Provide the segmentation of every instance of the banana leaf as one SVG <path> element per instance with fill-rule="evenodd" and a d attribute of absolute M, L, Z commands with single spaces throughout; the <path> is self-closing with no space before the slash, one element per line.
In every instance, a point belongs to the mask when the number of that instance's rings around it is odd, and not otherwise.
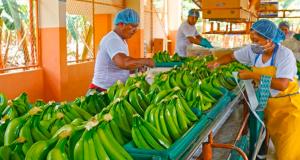
<path fill-rule="evenodd" d="M 67 16 L 67 28 L 69 32 L 70 32 L 73 39 L 77 41 L 78 40 L 78 36 L 75 30 L 74 23 L 75 25 L 75 21 L 73 17 Z"/>
<path fill-rule="evenodd" d="M 21 20 L 19 12 L 19 6 L 16 1 L 17 0 L 2 0 L 3 6 L 3 8 L 5 12 L 8 16 L 1 17 L 4 18 L 4 21 L 8 29 L 13 30 L 19 30 L 21 27 Z"/>

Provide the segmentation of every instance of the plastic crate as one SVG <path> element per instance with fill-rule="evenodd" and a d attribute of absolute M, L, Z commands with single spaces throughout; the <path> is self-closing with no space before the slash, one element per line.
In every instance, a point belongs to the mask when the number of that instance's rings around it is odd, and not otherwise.
<path fill-rule="evenodd" d="M 210 110 L 203 112 L 203 114 L 205 114 L 208 118 L 213 119 L 228 105 L 232 98 L 230 92 L 229 94 L 228 90 L 222 89 L 223 95 L 219 100 Z"/>
<path fill-rule="evenodd" d="M 179 67 L 185 62 L 179 61 L 177 62 L 167 62 L 155 63 L 155 67 L 174 67 L 175 66 Z"/>
<path fill-rule="evenodd" d="M 201 132 L 211 121 L 204 115 L 202 115 L 200 119 L 196 122 L 194 124 L 183 136 L 173 143 L 171 147 L 167 149 L 159 151 L 160 150 L 149 150 L 136 148 L 133 141 L 130 142 L 123 146 L 125 147 L 125 148 L 132 157 L 137 160 L 149 160 L 151 159 L 156 160 L 179 159 L 183 156 L 185 152 L 189 150 L 190 147 L 194 144 L 201 133 Z"/>

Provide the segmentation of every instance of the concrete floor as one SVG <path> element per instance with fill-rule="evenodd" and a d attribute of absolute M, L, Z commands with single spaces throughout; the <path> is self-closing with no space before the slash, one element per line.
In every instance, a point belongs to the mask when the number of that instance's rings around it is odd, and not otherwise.
<path fill-rule="evenodd" d="M 236 137 L 241 126 L 242 122 L 243 109 L 243 105 L 242 104 L 238 104 L 238 105 L 219 131 L 218 131 L 214 137 L 214 142 L 216 143 L 229 144 L 233 144 Z M 231 150 L 225 149 L 213 149 L 213 160 L 225 160 L 227 159 L 229 155 Z"/>

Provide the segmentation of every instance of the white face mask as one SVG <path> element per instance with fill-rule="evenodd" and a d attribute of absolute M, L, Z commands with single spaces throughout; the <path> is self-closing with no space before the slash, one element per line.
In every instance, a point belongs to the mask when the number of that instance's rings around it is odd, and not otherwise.
<path fill-rule="evenodd" d="M 269 46 L 269 41 L 267 44 L 263 46 L 257 43 L 254 43 L 250 44 L 251 48 L 252 51 L 256 54 L 264 54 L 266 51 L 267 50 L 271 48 L 273 48 L 274 44 L 273 43 L 270 45 Z"/>
<path fill-rule="evenodd" d="M 254 44 L 250 44 L 252 52 L 256 54 L 263 54 L 265 52 L 264 47 L 256 43 L 252 43 Z"/>

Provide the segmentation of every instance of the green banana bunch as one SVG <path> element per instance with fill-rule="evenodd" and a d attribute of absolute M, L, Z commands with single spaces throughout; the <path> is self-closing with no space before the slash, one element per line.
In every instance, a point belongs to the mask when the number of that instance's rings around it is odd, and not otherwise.
<path fill-rule="evenodd" d="M 128 99 L 133 108 L 142 116 L 144 115 L 144 112 L 147 108 L 150 103 L 150 102 L 146 96 L 140 88 L 136 88 L 136 89 L 131 90 L 129 94 Z"/>
<path fill-rule="evenodd" d="M 231 90 L 235 88 L 237 84 L 235 82 L 231 77 L 225 77 L 224 74 L 219 74 L 218 79 L 221 85 L 226 88 L 226 89 Z"/>
<path fill-rule="evenodd" d="M 300 75 L 300 63 L 297 59 L 296 66 L 297 64 L 297 72 L 298 70 L 297 74 Z"/>
<path fill-rule="evenodd" d="M 97 129 L 96 132 L 101 141 L 101 143 L 105 151 L 110 159 L 126 159 L 131 160 L 133 159 L 128 153 L 117 141 L 113 136 L 110 131 L 109 124 L 107 123 L 101 123 Z M 99 158 L 102 159 L 108 159 L 106 158 Z"/>
<path fill-rule="evenodd" d="M 8 120 L 4 119 L 1 119 L 0 128 L 0 146 L 3 146 L 4 144 L 4 139 L 5 131 L 7 127 L 8 123 L 9 124 Z"/>
<path fill-rule="evenodd" d="M 2 113 L 5 109 L 7 106 L 7 100 L 6 96 L 2 93 L 0 93 L 0 113 Z"/>
<path fill-rule="evenodd" d="M 44 128 L 40 126 L 40 116 L 38 115 L 34 115 L 32 118 L 31 134 L 34 141 L 35 142 L 43 140 L 46 140 L 50 138 L 51 137 L 51 133 L 48 130 L 48 128 Z"/>
<path fill-rule="evenodd" d="M 184 98 L 176 96 L 172 97 L 175 99 L 176 99 L 176 105 L 178 105 L 180 109 L 181 108 L 183 110 L 187 117 L 190 121 L 194 121 L 198 120 L 197 116 L 195 115 L 187 103 Z"/>
<path fill-rule="evenodd" d="M 16 140 L 12 143 L 9 145 L 1 146 L 0 149 L 0 159 L 7 160 L 5 159 L 21 160 L 25 158 L 25 156 L 23 152 L 22 151 L 22 147 L 24 140 L 24 139 L 20 140 Z"/>
<path fill-rule="evenodd" d="M 177 54 L 179 53 L 176 53 L 172 56 L 171 61 L 175 62 L 180 61 L 183 59 Z"/>
<path fill-rule="evenodd" d="M 50 150 L 47 156 L 47 160 L 68 160 L 68 157 L 66 152 L 65 151 L 65 147 L 67 142 L 67 138 L 62 138 L 61 140 L 60 138 L 54 148 Z"/>
<path fill-rule="evenodd" d="M 76 159 L 75 158 L 74 151 L 75 153 L 75 147 L 81 138 L 85 130 L 86 129 L 82 129 L 80 130 L 75 130 L 70 136 L 68 142 L 68 148 L 69 158 L 72 160 Z"/>
<path fill-rule="evenodd" d="M 0 149 L 0 159 L 3 160 L 7 160 L 11 159 L 11 155 L 13 151 L 12 151 L 11 147 L 6 145 L 7 146 L 1 146 Z"/>
<path fill-rule="evenodd" d="M 21 129 L 25 123 L 29 116 L 27 113 L 26 115 L 13 119 L 8 125 L 5 131 L 4 136 L 4 145 L 9 145 L 13 142 L 19 137 L 19 133 Z"/>
<path fill-rule="evenodd" d="M 26 154 L 32 145 L 33 144 L 33 140 L 31 132 L 32 118 L 28 119 L 30 120 L 27 120 L 23 127 L 20 130 L 19 137 L 22 138 L 26 139 L 25 140 L 24 145 L 23 143 L 22 150 L 23 152 L 26 156 Z"/>
<path fill-rule="evenodd" d="M 211 78 L 214 80 L 210 81 L 208 80 L 210 79 L 205 79 L 201 82 L 200 87 L 201 90 L 204 91 L 208 92 L 211 95 L 215 98 L 220 98 L 223 94 L 220 90 L 221 88 L 217 86 L 221 86 L 223 85 L 219 84 L 219 79 L 218 81 L 216 77 Z"/>
<path fill-rule="evenodd" d="M 168 122 L 167 126 L 166 124 L 169 134 L 170 132 L 171 137 L 174 141 L 181 137 L 181 136 L 183 133 L 183 131 L 181 131 L 178 124 L 177 115 L 176 106 L 175 108 L 175 103 L 172 103 L 172 101 L 165 107 L 164 114 L 165 122 Z"/>
<path fill-rule="evenodd" d="M 83 120 L 88 120 L 93 116 L 85 110 L 79 107 L 74 103 L 70 105 L 72 106 L 71 107 L 70 110 L 74 110 L 75 111 L 80 115 Z"/>
<path fill-rule="evenodd" d="M 28 151 L 26 155 L 25 160 L 45 160 L 47 157 L 48 152 L 54 147 L 58 140 L 56 139 L 51 139 L 47 140 L 44 140 L 38 141 L 31 146 L 31 147 Z"/>
<path fill-rule="evenodd" d="M 127 100 L 123 99 L 117 99 L 113 105 L 111 107 L 109 112 L 113 118 L 122 132 L 123 135 L 128 138 L 131 138 L 131 132 L 132 120 L 132 116 L 136 113 L 137 113 L 133 107 L 129 104 Z"/>
<path fill-rule="evenodd" d="M 26 93 L 22 93 L 21 95 L 17 97 L 13 100 L 12 101 L 12 107 L 16 109 L 19 117 L 20 116 L 21 116 L 28 112 L 31 107 L 29 103 L 27 94 Z"/>
<path fill-rule="evenodd" d="M 118 90 L 119 90 L 124 87 L 124 85 L 121 81 L 117 81 L 116 83 L 107 89 L 107 93 L 110 101 L 113 101 L 116 94 Z"/>
<path fill-rule="evenodd" d="M 134 115 L 133 121 L 132 134 L 133 140 L 137 147 L 140 148 L 148 149 L 163 150 L 168 148 L 171 146 L 171 142 L 159 132 L 158 133 L 157 129 L 148 122 L 144 120 L 138 115 Z"/>

